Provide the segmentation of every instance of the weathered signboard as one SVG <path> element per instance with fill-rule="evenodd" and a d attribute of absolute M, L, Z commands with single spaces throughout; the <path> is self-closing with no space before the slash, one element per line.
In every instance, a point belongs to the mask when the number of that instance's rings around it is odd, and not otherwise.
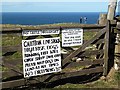
<path fill-rule="evenodd" d="M 45 30 L 23 30 L 22 32 L 22 36 L 30 36 L 41 35 L 45 35 L 58 34 L 60 33 L 60 30 L 58 29 L 47 29 Z"/>
<path fill-rule="evenodd" d="M 83 29 L 79 28 L 77 29 L 66 29 L 62 30 L 62 45 L 63 47 L 76 46 L 84 44 L 83 43 Z"/>
<path fill-rule="evenodd" d="M 26 40 L 22 40 L 22 47 L 23 59 L 23 63 L 24 77 L 28 77 L 40 75 L 56 72 L 62 71 L 61 70 L 61 59 L 60 44 L 60 38 L 58 37 L 54 38 L 50 38 L 40 39 Z"/>

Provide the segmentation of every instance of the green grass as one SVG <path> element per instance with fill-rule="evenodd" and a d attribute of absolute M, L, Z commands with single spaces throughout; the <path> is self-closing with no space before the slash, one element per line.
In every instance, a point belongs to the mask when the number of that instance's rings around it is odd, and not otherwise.
<path fill-rule="evenodd" d="M 82 84 L 72 84 L 68 83 L 64 85 L 60 85 L 55 87 L 56 88 L 62 88 L 60 89 L 69 88 L 67 89 L 72 88 L 118 88 L 117 82 L 113 81 L 110 82 L 102 80 L 98 80 L 90 83 Z"/>
<path fill-rule="evenodd" d="M 83 34 L 84 38 L 84 40 L 88 40 L 92 38 L 94 36 L 96 36 L 94 35 L 98 32 L 84 32 L 84 36 Z"/>
<path fill-rule="evenodd" d="M 116 72 L 115 75 L 115 80 L 119 80 L 120 82 L 120 72 Z"/>
<path fill-rule="evenodd" d="M 55 86 L 57 87 L 54 87 L 59 89 L 60 87 L 60 89 L 69 88 L 67 89 L 72 88 L 70 89 L 74 88 L 72 89 L 77 88 L 82 88 L 80 89 L 85 88 L 118 88 L 118 82 L 120 79 L 120 72 L 113 72 L 115 73 L 111 76 L 112 77 L 106 80 L 104 79 L 99 79 L 95 81 L 83 84 L 75 84 L 67 83 L 63 85 Z"/>
<path fill-rule="evenodd" d="M 7 71 L 10 70 L 6 67 L 4 67 L 0 66 L 0 71 Z"/>
<path fill-rule="evenodd" d="M 22 58 L 22 53 L 21 52 L 18 52 L 14 53 L 11 57 L 12 59 L 21 58 Z"/>
<path fill-rule="evenodd" d="M 30 25 L 25 25 L 11 24 L 0 24 L 0 27 L 5 28 L 18 28 L 31 29 L 40 28 L 47 27 L 45 28 L 54 27 L 61 27 L 74 26 L 74 27 L 77 26 L 84 26 L 82 25 L 86 26 L 85 24 L 73 23 L 58 23 L 56 24 L 51 24 L 37 25 L 34 26 Z M 88 25 L 87 26 L 92 26 L 90 24 Z"/>
<path fill-rule="evenodd" d="M 20 41 L 22 41 L 22 37 L 20 36 L 10 34 L 8 35 L 2 35 L 2 46 L 9 46 L 18 45 L 23 42 Z"/>

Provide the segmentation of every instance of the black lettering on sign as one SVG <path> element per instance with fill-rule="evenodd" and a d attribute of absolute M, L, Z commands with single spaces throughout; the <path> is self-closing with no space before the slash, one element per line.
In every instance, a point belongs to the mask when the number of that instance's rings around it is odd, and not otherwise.
<path fill-rule="evenodd" d="M 30 32 L 28 31 L 23 31 L 23 34 L 28 34 Z"/>
<path fill-rule="evenodd" d="M 45 50 L 45 47 L 43 46 L 39 46 L 41 47 L 32 47 L 24 48 L 24 51 L 27 52 L 40 51 Z"/>
<path fill-rule="evenodd" d="M 50 44 L 50 40 L 43 40 L 43 44 Z"/>
<path fill-rule="evenodd" d="M 26 71 L 31 71 L 35 69 L 34 67 L 29 67 L 31 68 L 26 68 L 25 71 L 28 72 Z"/>
<path fill-rule="evenodd" d="M 59 66 L 59 64 L 57 63 L 53 63 L 48 65 L 50 66 L 49 67 Z"/>
<path fill-rule="evenodd" d="M 45 59 L 45 56 L 40 56 L 42 57 L 35 57 L 35 61 L 41 60 Z"/>
<path fill-rule="evenodd" d="M 25 72 L 25 77 L 28 77 L 33 75 L 33 72 L 31 71 L 29 72 Z"/>
<path fill-rule="evenodd" d="M 59 59 L 54 59 L 54 63 L 55 62 L 59 61 Z"/>
<path fill-rule="evenodd" d="M 59 43 L 61 41 L 58 39 L 51 39 L 51 44 L 55 43 Z"/>
<path fill-rule="evenodd" d="M 24 54 L 26 58 L 27 57 L 31 57 L 36 56 L 40 56 L 40 54 L 38 53 L 32 53 L 30 54 Z"/>
<path fill-rule="evenodd" d="M 54 57 L 60 57 L 62 55 L 60 54 L 55 54 Z"/>
<path fill-rule="evenodd" d="M 23 43 L 24 47 L 28 47 L 32 46 L 41 45 L 41 43 L 42 45 L 41 40 L 36 41 L 38 40 L 36 40 L 32 40 L 34 41 L 31 41 L 27 42 L 29 41 L 24 41 L 24 45 Z"/>
<path fill-rule="evenodd" d="M 36 65 L 40 65 L 45 63 L 45 61 L 41 61 L 36 63 L 38 64 Z"/>
<path fill-rule="evenodd" d="M 48 51 L 44 51 L 39 53 L 42 55 L 47 55 L 48 53 Z"/>
<path fill-rule="evenodd" d="M 49 45 L 51 46 L 47 46 L 47 49 L 58 49 L 58 45 Z"/>
<path fill-rule="evenodd" d="M 53 55 L 47 55 L 46 58 L 47 59 L 53 58 Z"/>
<path fill-rule="evenodd" d="M 33 61 L 33 58 L 27 58 L 29 59 L 24 59 L 24 62 L 29 62 Z"/>
<path fill-rule="evenodd" d="M 46 68 L 46 65 L 41 65 L 41 68 Z"/>
<path fill-rule="evenodd" d="M 53 59 L 49 60 L 45 60 L 45 64 L 52 63 L 53 61 Z"/>
<path fill-rule="evenodd" d="M 35 66 L 35 69 L 40 69 L 40 66 Z"/>
<path fill-rule="evenodd" d="M 53 54 L 54 53 L 58 53 L 58 50 L 50 50 L 50 53 Z"/>
<path fill-rule="evenodd" d="M 37 64 L 34 62 L 32 63 L 27 63 L 26 62 L 25 67 L 35 66 Z"/>

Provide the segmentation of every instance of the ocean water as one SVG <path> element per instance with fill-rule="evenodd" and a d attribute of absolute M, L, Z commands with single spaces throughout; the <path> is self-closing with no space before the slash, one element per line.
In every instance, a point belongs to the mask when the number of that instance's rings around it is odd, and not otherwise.
<path fill-rule="evenodd" d="M 87 21 L 85 23 L 84 21 L 81 23 L 92 24 L 96 24 L 98 20 L 99 16 L 100 13 L 98 12 L 3 12 L 2 15 L 2 24 L 13 24 L 28 25 L 39 25 L 48 24 L 63 23 L 80 23 L 80 17 L 87 17 Z"/>

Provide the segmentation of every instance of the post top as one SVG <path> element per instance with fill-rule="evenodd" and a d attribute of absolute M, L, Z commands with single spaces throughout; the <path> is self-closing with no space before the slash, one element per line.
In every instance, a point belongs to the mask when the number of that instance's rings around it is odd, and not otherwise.
<path fill-rule="evenodd" d="M 117 2 L 117 0 L 110 0 L 108 5 L 111 5 L 114 6 L 112 5 L 116 6 Z"/>

